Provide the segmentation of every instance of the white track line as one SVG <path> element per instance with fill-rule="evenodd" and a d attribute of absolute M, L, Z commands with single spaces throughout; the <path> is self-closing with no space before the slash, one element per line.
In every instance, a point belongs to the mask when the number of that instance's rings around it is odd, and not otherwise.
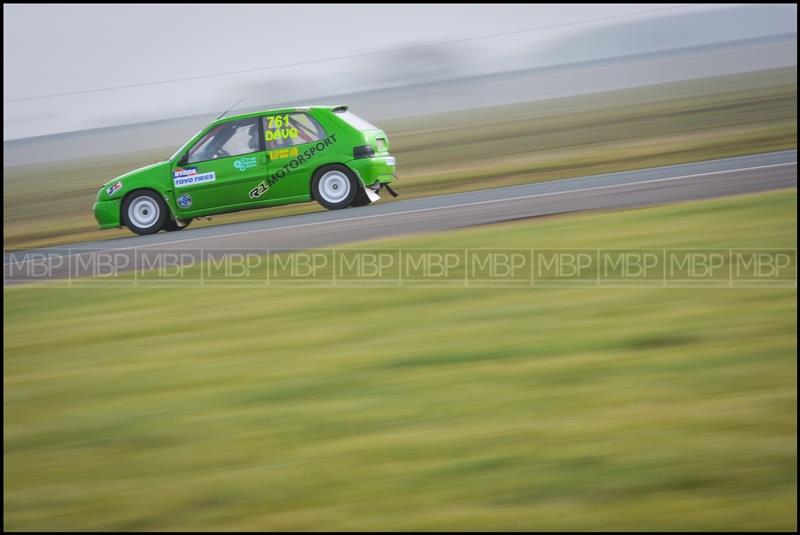
<path fill-rule="evenodd" d="M 637 181 L 620 184 L 607 185 L 553 192 L 541 193 L 496 199 L 469 202 L 444 206 L 439 206 L 379 214 L 352 217 L 327 221 L 323 221 L 284 226 L 205 236 L 134 246 L 128 246 L 103 250 L 79 251 L 65 256 L 68 258 L 85 254 L 94 254 L 161 246 L 198 240 L 216 239 L 249 234 L 299 228 L 311 226 L 370 219 L 449 209 L 453 209 L 502 202 L 507 202 L 527 199 L 619 188 L 662 182 L 672 181 L 721 174 L 740 172 L 762 169 L 796 165 L 797 161 L 784 163 L 774 164 L 695 174 Z M 20 262 L 4 262 L 4 265 L 20 265 Z M 18 254 L 28 254 L 23 252 Z"/>

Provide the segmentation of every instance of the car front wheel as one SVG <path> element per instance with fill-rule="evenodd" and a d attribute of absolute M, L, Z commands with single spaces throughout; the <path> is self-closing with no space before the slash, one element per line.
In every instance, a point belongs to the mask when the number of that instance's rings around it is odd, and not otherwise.
<path fill-rule="evenodd" d="M 134 233 L 141 235 L 151 234 L 156 233 L 163 228 L 169 217 L 167 205 L 160 196 L 154 192 L 145 190 L 143 191 L 135 192 L 128 196 L 123 203 L 122 212 L 123 223 Z"/>
<path fill-rule="evenodd" d="M 315 199 L 324 207 L 331 210 L 345 208 L 351 204 L 358 193 L 359 189 L 356 178 L 350 169 L 342 165 L 337 164 L 323 167 L 316 172 L 312 181 L 312 189 Z"/>

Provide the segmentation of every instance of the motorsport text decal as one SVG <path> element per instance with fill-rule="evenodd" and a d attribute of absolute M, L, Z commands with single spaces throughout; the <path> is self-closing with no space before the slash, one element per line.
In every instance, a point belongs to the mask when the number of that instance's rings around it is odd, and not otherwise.
<path fill-rule="evenodd" d="M 249 195 L 251 199 L 256 199 L 260 197 L 269 190 L 269 188 L 287 175 L 290 169 L 295 169 L 307 160 L 309 160 L 329 146 L 335 143 L 335 133 L 313 145 L 284 165 L 274 173 L 267 179 L 263 181 L 250 191 Z"/>

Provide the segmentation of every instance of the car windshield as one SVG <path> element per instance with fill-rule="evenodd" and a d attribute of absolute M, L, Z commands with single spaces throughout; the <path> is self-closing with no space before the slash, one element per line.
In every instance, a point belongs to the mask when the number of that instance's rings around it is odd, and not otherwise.
<path fill-rule="evenodd" d="M 194 135 L 189 138 L 189 140 L 176 150 L 173 154 L 173 155 L 168 158 L 170 161 L 174 159 L 185 150 L 190 141 L 199 135 L 203 130 L 204 129 L 201 129 Z"/>
<path fill-rule="evenodd" d="M 350 125 L 357 129 L 361 131 L 374 130 L 378 130 L 378 128 L 362 118 L 353 113 L 349 111 L 336 111 L 337 116 L 341 118 Z"/>

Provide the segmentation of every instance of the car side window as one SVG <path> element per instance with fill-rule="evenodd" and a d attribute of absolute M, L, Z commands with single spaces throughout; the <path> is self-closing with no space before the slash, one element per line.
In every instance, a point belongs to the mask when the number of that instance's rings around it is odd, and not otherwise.
<path fill-rule="evenodd" d="M 321 125 L 308 114 L 300 112 L 294 112 L 267 116 L 263 117 L 266 146 L 268 150 L 284 148 L 320 140 L 327 136 Z"/>
<path fill-rule="evenodd" d="M 259 129 L 258 118 L 250 118 L 218 125 L 206 134 L 201 140 L 196 143 L 188 153 L 187 162 L 192 163 L 252 153 L 262 150 L 261 146 Z"/>

